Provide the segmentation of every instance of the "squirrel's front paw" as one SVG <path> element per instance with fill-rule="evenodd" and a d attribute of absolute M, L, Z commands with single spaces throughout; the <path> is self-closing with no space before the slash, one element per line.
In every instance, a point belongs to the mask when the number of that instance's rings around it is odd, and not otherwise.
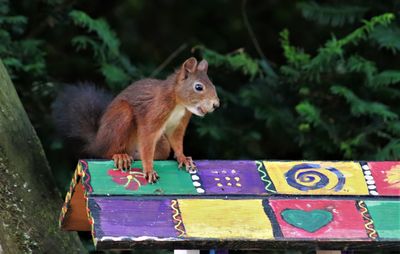
<path fill-rule="evenodd" d="M 158 175 L 156 171 L 152 170 L 151 171 L 147 171 L 147 173 L 145 170 L 145 177 L 148 182 L 149 183 L 153 183 L 157 182 L 160 177 Z"/>
<path fill-rule="evenodd" d="M 179 164 L 178 167 L 181 169 L 183 166 L 184 165 L 187 172 L 188 172 L 192 170 L 196 169 L 196 165 L 194 163 L 192 159 L 192 157 L 187 157 L 183 155 L 183 156 L 176 157 Z"/>
<path fill-rule="evenodd" d="M 120 170 L 129 170 L 131 165 L 133 161 L 133 157 L 127 154 L 114 154 L 112 157 L 112 158 L 114 161 L 115 167 L 119 169 Z"/>

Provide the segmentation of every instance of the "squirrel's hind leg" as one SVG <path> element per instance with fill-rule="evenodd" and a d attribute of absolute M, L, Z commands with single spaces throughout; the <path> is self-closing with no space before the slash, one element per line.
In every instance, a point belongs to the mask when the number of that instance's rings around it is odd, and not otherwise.
<path fill-rule="evenodd" d="M 133 161 L 133 157 L 125 153 L 121 153 L 123 154 L 115 154 L 112 156 L 112 160 L 114 160 L 115 167 L 116 167 L 123 170 L 125 169 L 129 170 Z"/>
<path fill-rule="evenodd" d="M 134 121 L 133 109 L 127 101 L 122 100 L 111 103 L 102 117 L 94 145 L 97 149 L 101 157 L 109 159 L 113 159 L 116 167 L 121 170 L 126 169 L 130 169 L 133 160 L 132 156 L 135 150 L 136 144 L 136 127 Z"/>

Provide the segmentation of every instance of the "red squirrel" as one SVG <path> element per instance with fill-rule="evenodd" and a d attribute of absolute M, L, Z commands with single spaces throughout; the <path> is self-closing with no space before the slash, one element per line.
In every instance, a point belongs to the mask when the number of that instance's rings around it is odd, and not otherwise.
<path fill-rule="evenodd" d="M 120 169 L 129 168 L 134 157 L 142 160 L 144 172 L 149 183 L 155 183 L 159 177 L 153 167 L 153 159 L 167 159 L 172 147 L 180 169 L 183 165 L 188 170 L 195 167 L 191 157 L 186 156 L 183 151 L 183 141 L 186 128 L 192 115 L 202 116 L 215 110 L 220 104 L 215 87 L 208 77 L 207 73 L 208 65 L 207 60 L 198 62 L 193 56 L 184 62 L 179 69 L 164 80 L 152 79 L 143 79 L 135 82 L 124 90 L 111 101 L 110 97 L 103 91 L 91 86 L 70 87 L 60 94 L 53 105 L 53 113 L 57 126 L 67 136 L 82 139 L 85 144 L 84 149 L 89 155 L 114 160 L 115 166 Z"/>

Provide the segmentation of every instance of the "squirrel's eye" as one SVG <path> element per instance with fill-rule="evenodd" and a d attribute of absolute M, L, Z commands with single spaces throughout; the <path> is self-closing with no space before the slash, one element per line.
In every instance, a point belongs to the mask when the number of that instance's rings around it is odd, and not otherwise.
<path fill-rule="evenodd" d="M 204 86 L 202 84 L 198 83 L 196 83 L 194 87 L 195 90 L 199 92 L 203 91 L 204 90 Z"/>

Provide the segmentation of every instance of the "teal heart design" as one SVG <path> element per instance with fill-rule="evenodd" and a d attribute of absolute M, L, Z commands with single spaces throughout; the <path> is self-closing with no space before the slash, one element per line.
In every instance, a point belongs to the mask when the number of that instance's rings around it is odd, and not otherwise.
<path fill-rule="evenodd" d="M 282 219 L 294 227 L 300 228 L 308 232 L 312 233 L 318 230 L 326 225 L 332 221 L 333 217 L 332 212 L 325 210 L 314 210 L 308 211 L 293 209 L 286 209 L 281 212 Z"/>

